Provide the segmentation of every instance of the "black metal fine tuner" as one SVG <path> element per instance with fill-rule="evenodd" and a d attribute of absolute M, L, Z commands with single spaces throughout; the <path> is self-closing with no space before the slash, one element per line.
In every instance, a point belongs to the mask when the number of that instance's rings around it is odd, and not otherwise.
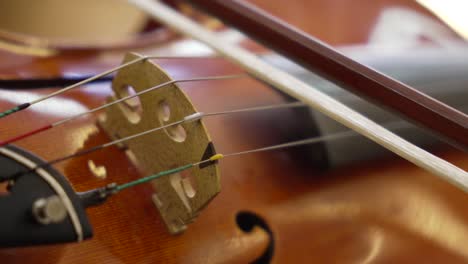
<path fill-rule="evenodd" d="M 85 239 L 92 237 L 93 233 L 85 211 L 85 206 L 81 198 L 72 188 L 67 179 L 52 167 L 48 166 L 32 170 L 40 164 L 44 164 L 44 161 L 32 154 L 15 146 L 10 145 L 0 148 L 0 182 L 8 182 L 7 193 L 0 193 L 0 247 L 15 247 L 72 242 L 79 242 Z M 11 175 L 21 175 L 11 180 Z"/>

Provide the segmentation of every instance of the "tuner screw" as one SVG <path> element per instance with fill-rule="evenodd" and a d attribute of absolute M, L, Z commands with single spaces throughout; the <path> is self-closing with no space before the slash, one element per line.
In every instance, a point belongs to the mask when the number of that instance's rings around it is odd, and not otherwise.
<path fill-rule="evenodd" d="M 60 223 L 65 219 L 67 215 L 67 211 L 61 199 L 56 195 L 54 195 L 47 198 L 41 198 L 36 200 L 33 205 L 32 211 L 35 218 L 40 224 L 46 225 L 54 223 Z"/>

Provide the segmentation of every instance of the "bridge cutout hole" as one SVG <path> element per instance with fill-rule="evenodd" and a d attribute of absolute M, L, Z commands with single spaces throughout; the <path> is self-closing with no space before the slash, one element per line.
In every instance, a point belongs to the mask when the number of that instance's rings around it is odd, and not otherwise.
<path fill-rule="evenodd" d="M 158 106 L 158 116 L 161 122 L 168 122 L 170 118 L 171 112 L 171 110 L 169 104 L 167 103 L 168 102 L 164 100 L 160 102 Z"/>
<path fill-rule="evenodd" d="M 193 176 L 189 170 L 185 170 L 185 171 L 180 172 L 182 178 L 181 180 L 182 186 L 187 197 L 191 198 L 195 197 L 196 193 L 194 177 Z"/>
<path fill-rule="evenodd" d="M 164 129 L 166 133 L 173 141 L 178 142 L 182 142 L 186 141 L 187 133 L 184 127 L 180 124 L 172 126 L 171 126 Z M 161 125 L 165 125 L 167 124 L 171 117 L 171 108 L 169 104 L 168 104 L 166 100 L 162 100 L 158 105 L 158 117 L 161 124 Z"/>
<path fill-rule="evenodd" d="M 119 104 L 120 107 L 124 114 L 127 118 L 132 124 L 136 124 L 140 122 L 143 112 L 143 110 L 141 102 L 139 96 L 134 96 L 136 97 L 130 98 L 128 99 Z M 136 91 L 133 86 L 126 84 L 121 86 L 118 90 L 118 96 L 119 98 L 123 98 L 129 96 L 136 95 Z"/>
<path fill-rule="evenodd" d="M 188 211 L 191 212 L 192 210 L 189 199 L 185 193 L 184 186 L 183 188 L 182 181 L 182 177 L 180 173 L 175 173 L 169 176 L 170 183 L 172 187 L 177 194 L 180 199 Z"/>

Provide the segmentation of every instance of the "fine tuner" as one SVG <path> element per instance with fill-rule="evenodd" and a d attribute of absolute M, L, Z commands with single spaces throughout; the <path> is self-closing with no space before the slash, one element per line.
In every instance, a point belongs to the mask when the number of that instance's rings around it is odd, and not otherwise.
<path fill-rule="evenodd" d="M 393 134 L 388 130 L 407 130 L 409 125 L 400 121 L 390 120 L 384 114 L 380 126 L 303 82 L 308 76 L 290 69 L 281 70 L 265 63 L 255 56 L 228 44 L 222 43 L 207 32 L 161 6 L 155 13 L 156 4 L 146 6 L 144 1 L 135 1 L 158 19 L 188 35 L 192 34 L 218 51 L 227 58 L 243 66 L 248 73 L 238 73 L 220 76 L 201 76 L 189 79 L 172 79 L 154 61 L 158 57 L 127 54 L 122 65 L 32 101 L 23 103 L 0 113 L 0 118 L 5 118 L 39 103 L 115 72 L 112 87 L 114 94 L 104 105 L 13 137 L 0 142 L 2 158 L 0 165 L 5 168 L 0 176 L 0 182 L 7 182 L 8 194 L 0 197 L 0 207 L 6 211 L 14 207 L 1 221 L 1 246 L 6 247 L 22 246 L 80 241 L 92 237 L 92 228 L 85 211 L 87 207 L 99 206 L 115 195 L 139 184 L 150 183 L 152 187 L 152 201 L 170 234 L 181 234 L 221 190 L 221 178 L 218 161 L 228 157 L 284 148 L 321 143 L 320 147 L 311 148 L 311 156 L 319 157 L 319 163 L 327 160 L 330 165 L 337 165 L 361 158 L 356 155 L 349 160 L 341 150 L 362 146 L 355 138 L 356 132 L 324 122 L 324 118 L 314 109 L 311 114 L 318 136 L 310 138 L 224 154 L 218 153 L 203 122 L 205 118 L 221 115 L 265 111 L 275 109 L 312 107 L 384 146 L 397 154 L 443 178 L 463 190 L 468 190 L 466 172 L 422 150 Z M 300 102 L 232 109 L 206 113 L 197 111 L 186 94 L 178 87 L 178 83 L 185 82 L 225 80 L 246 77 L 254 77 L 297 98 Z M 30 137 L 100 110 L 106 110 L 99 118 L 98 125 L 111 138 L 110 142 L 88 148 L 69 155 L 45 161 L 19 148 L 8 144 Z M 116 145 L 125 153 L 142 177 L 125 182 L 117 182 L 82 192 L 75 192 L 66 178 L 53 168 L 54 164 L 104 149 Z M 362 156 L 375 156 L 374 151 L 366 151 Z M 357 102 L 355 106 L 362 109 L 362 102 Z M 456 140 L 461 133 L 452 135 Z"/>
<path fill-rule="evenodd" d="M 3 263 L 269 263 L 410 263 L 417 262 L 464 263 L 468 257 L 464 246 L 468 241 L 468 212 L 464 205 L 468 188 L 467 131 L 468 46 L 449 27 L 414 1 L 370 1 L 363 5 L 348 1 L 305 1 L 285 5 L 283 1 L 205 0 L 123 0 L 145 18 L 146 27 L 128 34 L 123 39 L 109 38 L 112 43 L 105 43 L 103 34 L 97 34 L 94 41 L 84 43 L 67 21 L 79 23 L 86 34 L 101 23 L 121 28 L 106 16 L 119 7 L 114 1 L 102 10 L 98 23 L 89 15 L 55 0 L 29 8 L 31 0 L 5 5 L 0 30 L 0 167 L 0 258 Z M 48 20 L 55 9 L 62 17 L 46 29 L 55 32 L 57 27 L 64 27 L 71 36 L 56 41 L 39 35 L 16 38 L 22 31 L 6 31 L 5 18 L 18 25 L 32 25 L 30 17 Z M 104 3 L 78 3 L 96 10 Z M 66 8 L 81 19 L 65 15 Z M 7 6 L 14 6 L 20 13 L 12 12 Z M 342 46 L 353 42 L 360 46 Z"/>
<path fill-rule="evenodd" d="M 126 56 L 122 65 L 98 76 L 103 76 L 117 70 L 112 86 L 114 94 L 106 104 L 46 126 L 2 142 L 2 167 L 8 168 L 3 171 L 0 180 L 7 181 L 11 195 L 0 198 L 3 208 L 14 207 L 16 210 L 2 219 L 2 246 L 6 247 L 79 241 L 92 237 L 92 229 L 85 212 L 86 207 L 101 205 L 110 197 L 127 188 L 147 182 L 153 186 L 153 202 L 170 233 L 175 234 L 183 232 L 208 204 L 221 190 L 217 161 L 225 157 L 249 153 L 310 144 L 327 142 L 326 153 L 320 154 L 327 156 L 329 164 L 337 163 L 333 142 L 355 142 L 356 132 L 348 130 L 268 147 L 227 154 L 217 154 L 208 132 L 204 126 L 202 119 L 212 116 L 287 108 L 306 107 L 305 103 L 297 102 L 207 113 L 201 113 L 196 110 L 189 99 L 177 85 L 178 82 L 226 80 L 249 77 L 244 74 L 204 77 L 176 80 L 172 79 L 148 57 L 132 53 Z M 102 109 L 107 110 L 99 116 L 99 124 L 114 141 L 46 162 L 23 150 L 7 144 L 14 142 Z M 127 183 L 113 184 L 81 193 L 76 193 L 63 175 L 52 168 L 53 164 L 93 152 L 116 144 L 146 177 Z M 386 127 L 396 130 L 410 128 L 407 124 L 402 126 L 401 122 L 387 122 Z M 286 63 L 281 63 L 288 71 L 300 76 L 302 71 Z M 314 124 L 324 131 L 323 126 L 331 126 L 310 115 L 315 119 Z M 316 152 L 324 146 L 315 146 L 309 149 Z M 97 79 L 92 77 L 81 84 Z M 70 87 L 66 87 L 62 92 L 68 91 Z M 72 89 L 79 86 L 73 84 Z"/>
<path fill-rule="evenodd" d="M 122 65 L 98 76 L 102 76 L 117 70 L 112 86 L 115 94 L 105 105 L 12 138 L 1 143 L 1 166 L 6 169 L 2 171 L 0 182 L 8 182 L 8 195 L 0 197 L 1 208 L 16 208 L 1 220 L 1 247 L 22 246 L 80 241 L 92 237 L 92 229 L 85 212 L 86 208 L 104 203 L 108 197 L 128 188 L 150 181 L 154 188 L 153 201 L 171 234 L 181 233 L 220 191 L 220 178 L 217 161 L 225 157 L 316 143 L 324 140 L 349 136 L 349 132 L 326 137 L 308 139 L 261 148 L 222 155 L 216 153 L 207 131 L 202 122 L 202 118 L 221 115 L 286 108 L 306 107 L 304 103 L 296 102 L 208 113 L 197 112 L 187 96 L 163 70 L 146 57 L 135 54 L 128 54 Z M 128 156 L 142 173 L 149 176 L 131 182 L 120 184 L 115 183 L 96 189 L 80 193 L 75 192 L 66 178 L 53 168 L 53 164 L 93 152 L 117 144 Z M 30 153 L 8 144 L 40 133 L 75 119 L 102 109 L 107 109 L 99 118 L 99 124 L 114 141 L 50 161 L 44 161 Z M 230 75 L 226 76 L 193 78 L 179 81 L 211 81 L 245 77 L 245 75 Z M 32 105 L 79 86 L 72 85 L 34 102 L 21 105 Z M 3 117 L 25 109 L 17 106 L 16 111 L 6 111 Z M 96 76 L 80 83 L 81 84 L 95 80 Z M 129 86 L 136 94 L 129 94 Z"/>

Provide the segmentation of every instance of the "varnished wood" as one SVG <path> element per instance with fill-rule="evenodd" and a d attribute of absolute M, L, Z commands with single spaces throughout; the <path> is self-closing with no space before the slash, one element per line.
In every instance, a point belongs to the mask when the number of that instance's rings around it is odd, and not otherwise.
<path fill-rule="evenodd" d="M 96 236 L 85 243 L 20 249 L 0 250 L 0 258 L 3 263 L 247 263 L 261 256 L 270 243 L 269 234 L 259 227 L 249 233 L 243 232 L 237 225 L 235 219 L 239 211 L 250 211 L 264 219 L 274 235 L 275 242 L 272 263 L 415 263 L 419 262 L 442 263 L 467 263 L 468 212 L 466 208 L 466 194 L 403 160 L 397 158 L 360 164 L 326 173 L 317 171 L 305 154 L 297 148 L 228 159 L 220 161 L 222 191 L 183 235 L 169 236 L 151 200 L 152 189 L 150 185 L 142 185 L 111 198 L 107 204 L 88 211 Z M 251 115 L 233 116 L 209 119 L 205 123 L 218 151 L 224 153 L 288 141 L 298 137 L 308 137 L 302 116 L 289 110 Z M 215 83 L 193 83 L 181 85 L 199 111 L 212 111 L 283 102 L 286 98 L 260 83 L 250 79 L 223 80 Z M 39 104 L 26 111 L 0 120 L 0 140 L 33 129 L 67 115 L 102 104 L 111 93 L 108 83 L 83 87 L 60 96 L 54 105 Z M 59 164 L 58 169 L 66 175 L 76 190 L 82 191 L 116 181 L 120 183 L 143 176 L 119 148 L 111 148 Z M 119 63 L 122 54 L 112 55 L 110 60 L 91 52 L 61 54 L 57 57 L 40 59 L 28 56 L 1 54 L 0 71 L 3 78 L 37 76 L 59 76 L 66 72 L 99 72 Z M 88 117 L 17 143 L 48 160 L 107 142 L 111 139 L 96 125 L 97 117 Z M 301 7 L 291 4 L 275 11 L 302 24 L 303 28 L 334 44 L 364 40 L 370 24 L 358 26 L 345 23 L 341 28 L 318 26 Z M 222 60 L 158 61 L 175 79 L 238 72 L 239 68 Z M 0 109 L 7 109 L 14 105 L 13 99 L 52 92 L 56 89 L 0 92 Z M 441 148 L 436 153 L 466 170 L 468 166 L 468 157 L 464 153 L 448 148 Z M 384 1 L 373 1 L 362 14 L 352 14 L 363 21 L 371 21 Z M 88 160 L 108 169 L 107 179 L 98 179 L 88 169 Z M 339 9 L 336 14 L 326 8 L 328 14 L 334 14 L 337 21 L 345 21 L 351 15 Z M 264 0 L 263 5 L 271 8 L 280 1 Z M 304 1 L 304 5 L 320 7 L 316 2 Z M 338 1 L 320 1 L 326 7 Z M 345 38 L 340 32 L 357 32 Z M 375 10 L 367 17 L 367 10 Z M 289 14 L 303 14 L 301 18 Z M 341 1 L 347 5 L 353 1 Z"/>
<path fill-rule="evenodd" d="M 152 197 L 155 207 L 163 218 L 169 232 L 174 235 L 183 232 L 191 222 L 195 221 L 197 217 L 208 204 L 220 191 L 220 177 L 217 163 L 203 168 L 197 166 L 188 171 L 184 179 L 180 173 L 157 179 L 151 182 L 155 189 Z M 177 126 L 169 127 L 146 136 L 139 137 L 123 143 L 142 172 L 149 175 L 201 160 L 205 153 L 210 150 L 211 138 L 202 122 L 189 122 Z M 180 120 L 196 112 L 190 100 L 177 85 L 173 83 L 151 92 L 141 95 L 136 102 L 134 110 L 126 104 L 118 104 L 108 108 L 102 118 L 100 125 L 106 130 L 107 134 L 117 139 L 126 137 Z M 141 92 L 149 87 L 153 87 L 173 80 L 164 71 L 151 61 L 146 60 L 132 65 L 119 71 L 113 81 L 112 85 L 115 96 L 110 99 L 115 100 L 130 95 L 124 89 L 128 84 L 136 92 Z M 130 53 L 125 56 L 125 63 L 142 57 L 141 55 Z M 191 190 L 184 187 L 196 189 L 193 196 Z"/>
<path fill-rule="evenodd" d="M 371 166 L 347 168 L 328 174 L 317 173 L 306 164 L 298 162 L 298 152 L 276 151 L 225 160 L 220 164 L 223 190 L 184 234 L 174 237 L 168 234 L 151 201 L 152 188 L 147 185 L 123 192 L 101 207 L 88 210 L 97 237 L 83 243 L 32 249 L 0 250 L 0 256 L 9 263 L 21 263 L 31 256 L 38 263 L 80 263 L 86 262 L 115 263 L 192 262 L 199 263 L 240 262 L 260 256 L 268 243 L 268 236 L 260 229 L 247 234 L 240 231 L 235 222 L 236 213 L 246 210 L 254 212 L 263 217 L 275 234 L 276 243 L 274 259 L 277 264 L 293 260 L 359 260 L 375 251 L 375 238 L 385 242 L 375 258 L 384 261 L 409 261 L 426 258 L 444 263 L 448 261 L 463 263 L 463 236 L 447 250 L 445 244 L 452 235 L 445 230 L 464 230 L 464 223 L 468 223 L 468 213 L 463 205 L 466 194 L 403 161 L 378 161 Z M 206 123 L 219 152 L 227 152 L 256 147 L 291 140 L 291 131 L 300 131 L 302 121 L 295 119 L 293 112 L 277 113 L 270 115 L 230 117 L 208 120 Z M 79 192 L 115 181 L 122 182 L 140 177 L 137 170 L 119 149 L 113 148 L 57 165 Z M 209 86 L 193 83 L 184 87 L 200 111 L 207 111 L 281 102 L 281 96 L 252 80 L 235 80 Z M 86 118 L 65 127 L 19 143 L 23 147 L 32 150 L 47 160 L 106 142 L 110 139 L 95 124 L 96 118 Z M 8 130 L 1 130 L 5 136 L 30 129 L 47 120 L 57 119 L 55 112 L 41 113 L 48 107 L 38 105 L 36 109 L 8 119 Z M 191 77 L 239 70 L 226 62 L 205 63 L 206 67 L 193 69 L 201 61 L 195 61 L 180 65 L 175 62 L 162 63 L 167 69 L 190 70 Z M 96 89 L 109 90 L 103 85 L 95 85 L 61 96 L 89 107 L 99 105 L 105 98 L 105 92 L 95 93 Z M 105 181 L 95 178 L 87 168 L 88 159 L 108 169 L 108 177 Z M 461 167 L 468 168 L 466 156 L 454 151 L 444 151 L 444 157 Z M 231 98 L 228 102 L 213 100 L 221 96 Z M 427 219 L 439 224 L 424 225 Z"/>
<path fill-rule="evenodd" d="M 468 192 L 468 173 L 463 170 L 412 144 L 356 111 L 316 88 L 313 84 L 309 84 L 290 74 L 265 62 L 252 53 L 227 42 L 211 31 L 206 29 L 162 3 L 143 0 L 131 0 L 140 8 L 147 11 L 154 18 L 162 23 L 187 36 L 203 43 L 227 59 L 240 66 L 255 77 L 306 104 L 313 109 L 322 113 L 334 120 L 384 147 L 396 154 L 442 178 Z M 464 128 L 464 121 L 460 124 L 454 123 Z M 458 130 L 462 135 L 466 134 L 464 130 Z M 464 113 L 454 110 L 463 117 Z"/>
<path fill-rule="evenodd" d="M 341 54 L 329 46 L 306 34 L 290 26 L 242 0 L 223 1 L 201 0 L 188 1 L 217 17 L 228 24 L 237 28 L 267 46 L 291 59 L 312 71 L 316 72 L 328 79 L 378 104 L 386 107 L 438 134 L 463 149 L 468 150 L 468 116 L 463 113 L 432 98 L 408 86 L 359 63 Z"/>

